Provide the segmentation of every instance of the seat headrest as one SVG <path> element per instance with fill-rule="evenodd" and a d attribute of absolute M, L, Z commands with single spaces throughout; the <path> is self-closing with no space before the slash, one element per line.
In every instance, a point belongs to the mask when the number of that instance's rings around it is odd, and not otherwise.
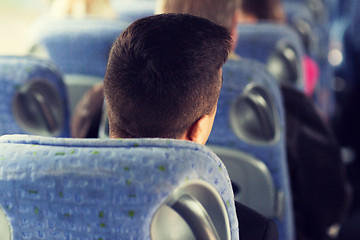
<path fill-rule="evenodd" d="M 30 134 L 37 135 L 42 135 L 55 136 L 59 134 L 64 124 L 65 114 L 65 107 L 62 103 L 62 98 L 52 85 L 48 82 L 42 79 L 35 79 L 28 82 L 19 88 L 14 98 L 12 109 L 14 113 L 15 118 L 23 129 Z"/>
<path fill-rule="evenodd" d="M 279 42 L 267 61 L 267 68 L 269 72 L 273 75 L 276 80 L 280 83 L 292 86 L 296 86 L 300 80 L 301 76 L 301 59 L 297 55 L 296 51 L 292 45 L 287 42 L 283 41 Z"/>
<path fill-rule="evenodd" d="M 70 133 L 69 126 L 69 121 L 68 96 L 63 77 L 56 65 L 51 61 L 29 56 L 0 56 L 0 113 L 0 135 L 9 134 L 33 134 L 49 136 L 69 137 Z"/>
<path fill-rule="evenodd" d="M 264 87 L 256 84 L 250 84 L 243 92 L 241 96 L 237 98 L 230 111 L 230 119 L 231 125 L 236 135 L 245 141 L 259 143 L 268 143 L 274 140 L 277 136 L 279 131 L 277 111 L 276 110 L 274 101 Z"/>
<path fill-rule="evenodd" d="M 310 25 L 306 20 L 299 18 L 294 21 L 294 25 L 295 29 L 298 33 L 300 36 L 305 49 L 308 53 L 311 50 L 315 40 L 312 38 L 313 34 L 314 34 Z"/>
<path fill-rule="evenodd" d="M 155 215 L 164 203 L 187 221 L 193 233 L 192 219 L 196 217 L 206 226 L 213 226 L 221 239 L 239 239 L 238 226 L 230 180 L 225 167 L 218 157 L 206 147 L 192 142 L 169 139 L 129 139 L 117 140 L 52 138 L 24 135 L 10 135 L 0 137 L 0 210 L 3 211 L 10 226 L 13 239 L 20 239 L 23 233 L 37 239 L 55 235 L 62 238 L 129 239 L 133 238 L 150 239 L 150 230 Z M 188 210 L 190 205 L 198 206 L 198 209 L 206 209 L 196 215 Z M 223 217 L 218 221 L 203 221 L 208 215 L 212 219 L 219 214 Z M 201 228 L 199 234 L 205 233 Z M 195 236 L 199 236 L 197 230 Z"/>
<path fill-rule="evenodd" d="M 177 188 L 173 193 L 158 210 L 153 219 L 151 227 L 151 233 L 152 239 L 160 240 L 175 239 L 181 240 L 182 239 L 204 239 L 221 240 L 230 239 L 228 222 L 226 210 L 223 204 L 220 196 L 212 186 L 204 181 L 191 181 Z"/>
<path fill-rule="evenodd" d="M 325 6 L 323 1 L 317 0 L 308 0 L 308 2 L 307 4 L 310 10 L 313 14 L 315 19 L 320 23 L 323 23 L 327 21 L 328 19 L 327 13 L 327 9 Z"/>

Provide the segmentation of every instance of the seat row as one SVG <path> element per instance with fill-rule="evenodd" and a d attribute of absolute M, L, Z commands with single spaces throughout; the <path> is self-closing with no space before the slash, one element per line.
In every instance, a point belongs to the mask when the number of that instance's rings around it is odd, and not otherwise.
<path fill-rule="evenodd" d="M 284 115 L 279 89 L 274 79 L 262 64 L 251 60 L 243 59 L 239 60 L 229 60 L 225 65 L 223 71 L 224 82 L 218 105 L 218 114 L 213 127 L 213 132 L 208 142 L 210 146 L 230 170 L 230 175 L 234 189 L 237 189 L 235 199 L 273 219 L 278 223 L 281 239 L 292 239 L 294 234 L 291 201 L 284 144 Z M 61 137 L 69 137 L 69 111 L 67 103 L 67 92 L 59 70 L 51 61 L 28 56 L 30 57 L 2 57 L 3 68 L 10 72 L 16 72 L 18 75 L 1 75 L 1 82 L 6 93 L 5 105 L 7 109 L 0 115 L 8 121 L 1 121 L 2 134 L 26 133 L 36 135 L 43 135 Z M 55 141 L 73 141 L 64 139 Z M 103 144 L 101 139 L 98 144 Z"/>

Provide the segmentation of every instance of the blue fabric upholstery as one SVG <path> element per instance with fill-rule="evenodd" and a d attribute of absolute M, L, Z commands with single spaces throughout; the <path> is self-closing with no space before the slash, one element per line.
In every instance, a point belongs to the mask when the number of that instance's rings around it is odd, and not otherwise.
<path fill-rule="evenodd" d="M 333 72 L 330 66 L 328 61 L 329 43 L 329 35 L 328 26 L 318 22 L 315 20 L 315 16 L 313 14 L 309 9 L 305 2 L 296 2 L 286 1 L 284 5 L 287 16 L 287 20 L 292 27 L 297 19 L 302 19 L 308 23 L 311 28 L 311 35 L 310 35 L 312 42 L 306 52 L 308 56 L 309 56 L 317 62 L 319 69 L 319 77 L 317 85 L 315 89 L 314 95 L 314 99 L 315 103 L 320 111 L 321 111 L 322 115 L 328 118 L 333 115 L 334 107 L 334 96 L 332 92 L 331 86 L 333 77 Z"/>
<path fill-rule="evenodd" d="M 238 25 L 238 31 L 239 35 L 235 52 L 242 57 L 247 58 L 254 59 L 266 65 L 271 55 L 279 45 L 284 44 L 292 46 L 299 60 L 299 64 L 298 68 L 299 72 L 295 85 L 298 89 L 302 90 L 304 87 L 304 79 L 303 75 L 302 70 L 303 69 L 301 59 L 303 58 L 304 52 L 301 41 L 299 37 L 294 30 L 284 25 L 269 23 L 262 22 L 262 23 L 246 25 L 247 24 L 242 24 Z"/>
<path fill-rule="evenodd" d="M 108 20 L 92 18 L 78 19 L 67 18 L 65 19 L 52 19 L 47 16 L 43 16 L 36 21 L 29 30 L 28 44 L 31 53 L 35 55 L 52 59 L 58 65 L 60 69 L 65 75 L 65 81 L 69 97 L 70 112 L 73 112 L 78 102 L 86 91 L 95 84 L 102 81 L 104 77 L 109 56 L 109 53 L 114 42 L 123 30 L 127 27 L 128 23 L 118 20 Z"/>
<path fill-rule="evenodd" d="M 315 57 L 319 50 L 319 37 L 317 36 L 318 32 L 316 30 L 316 25 L 313 16 L 310 11 L 305 4 L 298 2 L 283 2 L 284 9 L 286 16 L 286 22 L 296 31 L 300 34 L 303 45 L 305 48 L 306 53 L 310 56 Z M 297 30 L 297 25 L 300 21 L 306 23 L 309 29 L 303 27 L 302 32 L 307 31 L 308 35 L 306 36 L 301 36 L 303 34 Z M 306 37 L 306 39 L 303 38 Z"/>
<path fill-rule="evenodd" d="M 201 179 L 211 184 L 220 193 L 229 215 L 232 239 L 239 239 L 238 225 L 230 182 L 226 168 L 217 156 L 205 147 L 188 141 L 160 139 L 129 139 L 125 140 L 73 139 L 52 138 L 18 135 L 0 137 L 0 205 L 3 209 L 12 229 L 13 239 L 150 239 L 150 224 L 154 213 L 175 188 L 181 184 L 194 179 Z"/>
<path fill-rule="evenodd" d="M 131 22 L 141 18 L 153 15 L 155 11 L 156 5 L 156 0 L 134 0 L 130 1 L 124 0 L 113 0 L 112 3 L 113 8 L 117 14 L 119 19 Z"/>
<path fill-rule="evenodd" d="M 328 24 L 331 8 L 330 6 L 334 0 L 317 0 L 313 1 L 309 0 L 283 0 L 286 2 L 296 2 L 304 4 L 311 10 L 313 16 L 317 23 L 324 26 Z"/>
<path fill-rule="evenodd" d="M 63 124 L 57 135 L 57 136 L 66 137 L 70 136 L 69 123 L 69 115 L 66 89 L 62 77 L 57 68 L 52 62 L 31 57 L 15 56 L 1 56 L 0 61 L 0 135 L 9 134 L 29 133 L 19 125 L 18 119 L 15 118 L 14 113 L 14 99 L 15 97 L 23 86 L 36 80 L 43 80 L 53 87 L 53 89 L 57 92 L 61 102 L 60 104 L 63 108 Z"/>
<path fill-rule="evenodd" d="M 213 127 L 208 143 L 212 145 L 236 149 L 251 155 L 264 163 L 269 170 L 273 179 L 275 187 L 278 191 L 284 193 L 284 210 L 280 216 L 273 220 L 278 224 L 280 240 L 290 240 L 294 239 L 294 230 L 293 221 L 292 202 L 286 157 L 285 147 L 284 118 L 284 113 L 282 100 L 278 86 L 275 81 L 267 71 L 263 65 L 255 61 L 244 59 L 238 61 L 228 60 L 223 67 L 223 84 L 218 103 L 218 108 Z M 262 143 L 256 144 L 242 139 L 235 134 L 230 122 L 230 112 L 236 98 L 238 98 L 250 84 L 257 84 L 262 86 L 270 92 L 274 100 L 275 98 L 275 103 L 279 133 L 275 139 L 269 143 Z"/>
<path fill-rule="evenodd" d="M 305 11 L 304 7 L 310 10 L 314 24 L 313 23 L 314 31 L 314 39 L 318 42 L 315 51 L 307 52 L 317 63 L 319 67 L 320 73 L 318 82 L 314 92 L 314 102 L 324 117 L 331 118 L 334 113 L 335 97 L 332 88 L 334 74 L 333 70 L 328 61 L 329 47 L 334 47 L 337 43 L 330 44 L 329 40 L 331 35 L 336 38 L 340 35 L 342 35 L 341 24 L 335 23 L 335 29 L 329 33 L 330 4 L 330 0 L 316 1 L 316 5 L 311 2 L 313 1 L 293 0 L 287 0 L 285 5 L 289 5 L 294 4 L 295 6 L 294 13 L 298 14 Z M 288 11 L 292 11 L 290 8 L 284 9 Z"/>
<path fill-rule="evenodd" d="M 85 19 L 74 19 L 70 18 L 62 19 L 51 19 L 48 15 L 38 19 L 32 26 L 29 31 L 29 40 L 28 44 L 30 48 L 42 51 L 59 66 L 62 71 L 66 74 L 77 74 L 104 77 L 109 53 L 113 43 L 120 34 L 127 26 L 127 22 L 87 18 Z"/>

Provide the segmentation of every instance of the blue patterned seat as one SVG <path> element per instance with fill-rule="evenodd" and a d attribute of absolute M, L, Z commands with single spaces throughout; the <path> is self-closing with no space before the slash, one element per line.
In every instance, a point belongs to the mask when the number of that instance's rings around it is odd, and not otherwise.
<path fill-rule="evenodd" d="M 210 239 L 210 235 L 217 232 L 218 238 L 211 239 L 239 239 L 238 224 L 230 182 L 226 168 L 217 156 L 206 147 L 187 141 L 160 139 L 129 139 L 125 140 L 73 139 L 41 137 L 18 135 L 0 137 L 0 222 L 1 240 L 18 239 L 151 239 L 179 239 Z"/>
<path fill-rule="evenodd" d="M 55 136 L 66 137 L 70 136 L 69 129 L 69 116 L 66 89 L 62 77 L 57 68 L 52 62 L 32 57 L 14 56 L 0 56 L 0 135 L 9 134 L 18 134 L 22 133 L 38 135 Z"/>
<path fill-rule="evenodd" d="M 63 19 L 52 19 L 46 15 L 34 22 L 29 31 L 28 43 L 29 52 L 34 55 L 51 59 L 58 65 L 60 69 L 65 75 L 65 79 L 69 94 L 70 104 L 70 108 L 72 111 L 86 90 L 98 82 L 102 81 L 104 77 L 110 50 L 113 43 L 128 24 L 127 22 L 92 18 L 78 19 L 67 18 Z"/>
<path fill-rule="evenodd" d="M 287 23 L 295 29 L 300 35 L 306 51 L 306 54 L 315 60 L 319 68 L 319 78 L 315 89 L 314 96 L 315 103 L 325 117 L 329 117 L 333 114 L 334 102 L 334 97 L 332 93 L 333 75 L 332 69 L 328 61 L 329 45 L 329 33 L 327 28 L 315 21 L 315 18 L 309 8 L 304 2 L 296 1 L 284 1 L 284 7 L 287 17 Z"/>
<path fill-rule="evenodd" d="M 266 65 L 277 81 L 286 84 L 294 86 L 300 90 L 304 89 L 304 81 L 302 60 L 304 53 L 301 41 L 299 37 L 294 30 L 284 25 L 263 22 L 263 23 L 244 25 L 238 25 L 238 29 L 239 35 L 235 52 L 242 57 L 247 58 L 254 59 Z"/>
<path fill-rule="evenodd" d="M 316 57 L 319 50 L 319 38 L 314 18 L 312 14 L 308 8 L 304 3 L 299 2 L 285 1 L 283 4 L 286 17 L 286 23 L 292 27 L 299 35 L 301 38 L 304 48 L 308 56 Z"/>
<path fill-rule="evenodd" d="M 124 0 L 113 0 L 112 3 L 113 8 L 117 14 L 119 19 L 130 22 L 132 22 L 138 19 L 149 16 L 153 15 L 155 11 L 156 5 L 156 0 L 134 0 L 130 1 Z"/>
<path fill-rule="evenodd" d="M 329 21 L 330 9 L 331 11 L 330 6 L 334 0 L 284 0 L 284 2 L 291 2 L 300 3 L 305 5 L 308 7 L 317 23 L 322 25 L 326 25 Z"/>
<path fill-rule="evenodd" d="M 218 109 L 208 144 L 226 165 L 234 186 L 235 199 L 271 218 L 278 224 L 280 240 L 294 240 L 294 233 L 292 203 L 285 148 L 284 118 L 283 105 L 278 86 L 272 76 L 266 70 L 263 64 L 247 59 L 242 59 L 238 61 L 228 60 L 223 67 L 223 84 L 218 103 Z"/>

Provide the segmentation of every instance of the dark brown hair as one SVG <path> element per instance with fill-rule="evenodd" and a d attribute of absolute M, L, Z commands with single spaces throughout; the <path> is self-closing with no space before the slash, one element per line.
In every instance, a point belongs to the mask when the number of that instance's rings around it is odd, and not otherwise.
<path fill-rule="evenodd" d="M 153 137 L 178 138 L 200 118 L 214 110 L 220 92 L 221 82 L 220 69 L 226 60 L 230 51 L 231 39 L 227 30 L 206 19 L 184 14 L 162 14 L 138 20 L 129 26 L 114 43 L 110 55 L 104 82 L 104 91 L 108 106 L 110 130 L 118 137 Z"/>
<path fill-rule="evenodd" d="M 248 14 L 252 14 L 259 20 L 266 20 L 278 22 L 282 23 L 285 22 L 285 16 L 281 0 L 241 0 L 240 3 L 240 7 L 241 11 Z"/>

